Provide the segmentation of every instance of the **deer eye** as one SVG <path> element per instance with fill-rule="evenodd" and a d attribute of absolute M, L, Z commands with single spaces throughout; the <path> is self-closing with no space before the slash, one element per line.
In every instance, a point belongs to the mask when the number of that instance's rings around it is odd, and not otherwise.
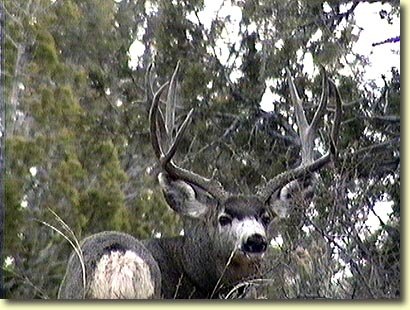
<path fill-rule="evenodd" d="M 264 225 L 268 225 L 271 221 L 272 217 L 271 219 L 271 216 L 266 212 L 262 214 L 261 217 L 262 222 Z"/>
<path fill-rule="evenodd" d="M 232 220 L 232 218 L 228 215 L 221 215 L 218 220 L 220 225 L 223 226 L 225 226 L 231 224 Z"/>

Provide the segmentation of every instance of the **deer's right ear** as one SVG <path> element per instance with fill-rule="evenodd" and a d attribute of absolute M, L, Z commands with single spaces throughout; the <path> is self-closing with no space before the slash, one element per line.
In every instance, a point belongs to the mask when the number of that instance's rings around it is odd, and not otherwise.
<path fill-rule="evenodd" d="M 160 173 L 158 177 L 159 183 L 163 190 L 164 196 L 168 204 L 174 211 L 183 216 L 187 216 L 193 218 L 202 218 L 208 211 L 209 205 L 203 201 L 200 201 L 196 192 L 196 189 L 188 183 L 181 180 L 174 180 L 169 177 L 166 173 Z"/>
<path fill-rule="evenodd" d="M 274 192 L 269 199 L 268 203 L 271 209 L 279 218 L 285 218 L 289 215 L 289 210 L 292 206 L 294 193 L 298 187 L 298 183 L 296 180 L 290 182 L 286 185 L 280 189 Z"/>
<path fill-rule="evenodd" d="M 281 218 L 286 218 L 288 215 L 291 208 L 295 206 L 295 201 L 302 199 L 307 199 L 307 201 L 311 201 L 314 191 L 314 183 L 316 179 L 314 175 L 306 178 L 302 181 L 298 180 L 294 180 L 290 182 L 280 189 L 275 192 L 269 199 L 269 204 L 271 209 Z"/>

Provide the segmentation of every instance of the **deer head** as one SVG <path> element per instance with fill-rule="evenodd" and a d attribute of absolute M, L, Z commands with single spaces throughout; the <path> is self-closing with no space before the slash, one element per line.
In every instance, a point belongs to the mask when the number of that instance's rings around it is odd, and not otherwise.
<path fill-rule="evenodd" d="M 299 180 L 311 175 L 327 164 L 336 153 L 341 114 L 341 99 L 336 87 L 323 70 L 322 89 L 321 99 L 312 121 L 308 122 L 299 96 L 289 70 L 286 70 L 288 84 L 295 111 L 301 146 L 301 164 L 296 168 L 281 173 L 259 188 L 254 195 L 246 196 L 228 192 L 216 179 L 204 177 L 178 166 L 173 160 L 176 151 L 193 115 L 193 109 L 189 112 L 179 129 L 175 130 L 174 120 L 176 101 L 176 78 L 179 68 L 178 64 L 170 81 L 161 86 L 156 93 L 148 96 L 148 100 L 152 100 L 149 116 L 150 122 L 151 142 L 162 171 L 159 175 L 159 181 L 168 205 L 184 218 L 186 239 L 193 240 L 189 246 L 200 248 L 195 250 L 213 262 L 209 276 L 222 276 L 230 282 L 241 279 L 254 273 L 268 246 L 270 225 L 276 216 L 284 216 L 291 199 L 291 192 L 299 186 Z M 336 98 L 336 106 L 330 138 L 330 150 L 318 159 L 314 159 L 314 140 L 319 123 L 325 112 L 330 89 Z M 160 108 L 162 95 L 168 87 L 168 94 L 165 103 L 165 117 Z M 152 90 L 151 83 L 146 89 Z M 149 81 L 149 70 L 147 81 Z"/>

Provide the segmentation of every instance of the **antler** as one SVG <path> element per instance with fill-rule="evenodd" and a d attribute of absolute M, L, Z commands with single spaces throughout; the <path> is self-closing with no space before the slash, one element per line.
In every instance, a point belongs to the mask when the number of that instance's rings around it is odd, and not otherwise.
<path fill-rule="evenodd" d="M 167 82 L 160 87 L 153 97 L 149 115 L 150 125 L 150 132 L 152 145 L 156 156 L 159 160 L 161 167 L 173 178 L 182 180 L 198 186 L 205 190 L 220 201 L 227 199 L 230 195 L 222 186 L 218 181 L 206 178 L 195 173 L 182 168 L 176 165 L 172 160 L 187 128 L 191 120 L 193 109 L 191 109 L 174 137 L 173 136 L 173 130 L 175 126 L 176 90 L 176 78 L 179 68 L 179 62 L 175 69 L 170 82 Z M 166 114 L 165 121 L 159 107 L 161 95 L 169 85 L 166 106 Z M 163 134 L 167 141 L 161 141 L 161 130 L 165 132 Z M 164 143 L 170 145 L 167 151 L 164 153 Z"/>
<path fill-rule="evenodd" d="M 333 81 L 328 78 L 325 70 L 322 66 L 323 75 L 322 80 L 322 92 L 319 105 L 310 124 L 308 122 L 302 105 L 303 101 L 299 96 L 289 69 L 286 68 L 287 78 L 291 96 L 291 100 L 295 109 L 296 120 L 298 127 L 299 135 L 301 143 L 301 164 L 296 168 L 289 170 L 274 177 L 262 188 L 258 191 L 257 195 L 265 202 L 275 192 L 290 182 L 308 175 L 320 169 L 330 161 L 332 157 L 336 155 L 337 151 L 337 145 L 341 119 L 341 112 L 342 102 L 339 91 Z M 315 160 L 314 157 L 314 140 L 319 123 L 326 109 L 329 96 L 330 87 L 336 98 L 336 105 L 330 137 L 330 146 L 329 150 L 326 154 Z"/>

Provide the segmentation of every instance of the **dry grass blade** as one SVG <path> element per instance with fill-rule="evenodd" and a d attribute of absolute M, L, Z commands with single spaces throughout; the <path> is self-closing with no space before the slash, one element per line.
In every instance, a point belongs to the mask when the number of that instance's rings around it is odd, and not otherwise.
<path fill-rule="evenodd" d="M 210 294 L 210 299 L 212 299 L 215 293 L 218 289 L 221 281 L 223 277 L 224 276 L 227 269 L 231 262 L 234 255 L 236 251 L 236 249 L 234 249 L 231 253 L 228 259 L 226 264 L 225 265 L 220 277 L 219 278 L 213 290 L 211 296 Z"/>
<path fill-rule="evenodd" d="M 72 230 L 53 210 L 49 209 L 50 212 L 54 215 L 57 220 L 62 226 L 65 232 L 46 222 L 41 220 L 36 219 L 36 221 L 44 225 L 49 228 L 50 228 L 59 234 L 66 240 L 67 240 L 79 259 L 82 271 L 82 279 L 84 291 L 83 292 L 83 297 L 85 297 L 86 287 L 86 273 L 82 250 L 77 238 Z M 71 236 L 71 238 L 67 235 L 67 231 Z"/>
<path fill-rule="evenodd" d="M 231 299 L 236 291 L 245 286 L 258 286 L 263 285 L 266 283 L 272 283 L 275 281 L 271 279 L 252 279 L 254 280 L 244 281 L 239 283 L 235 286 L 228 292 L 224 298 L 225 299 Z"/>

